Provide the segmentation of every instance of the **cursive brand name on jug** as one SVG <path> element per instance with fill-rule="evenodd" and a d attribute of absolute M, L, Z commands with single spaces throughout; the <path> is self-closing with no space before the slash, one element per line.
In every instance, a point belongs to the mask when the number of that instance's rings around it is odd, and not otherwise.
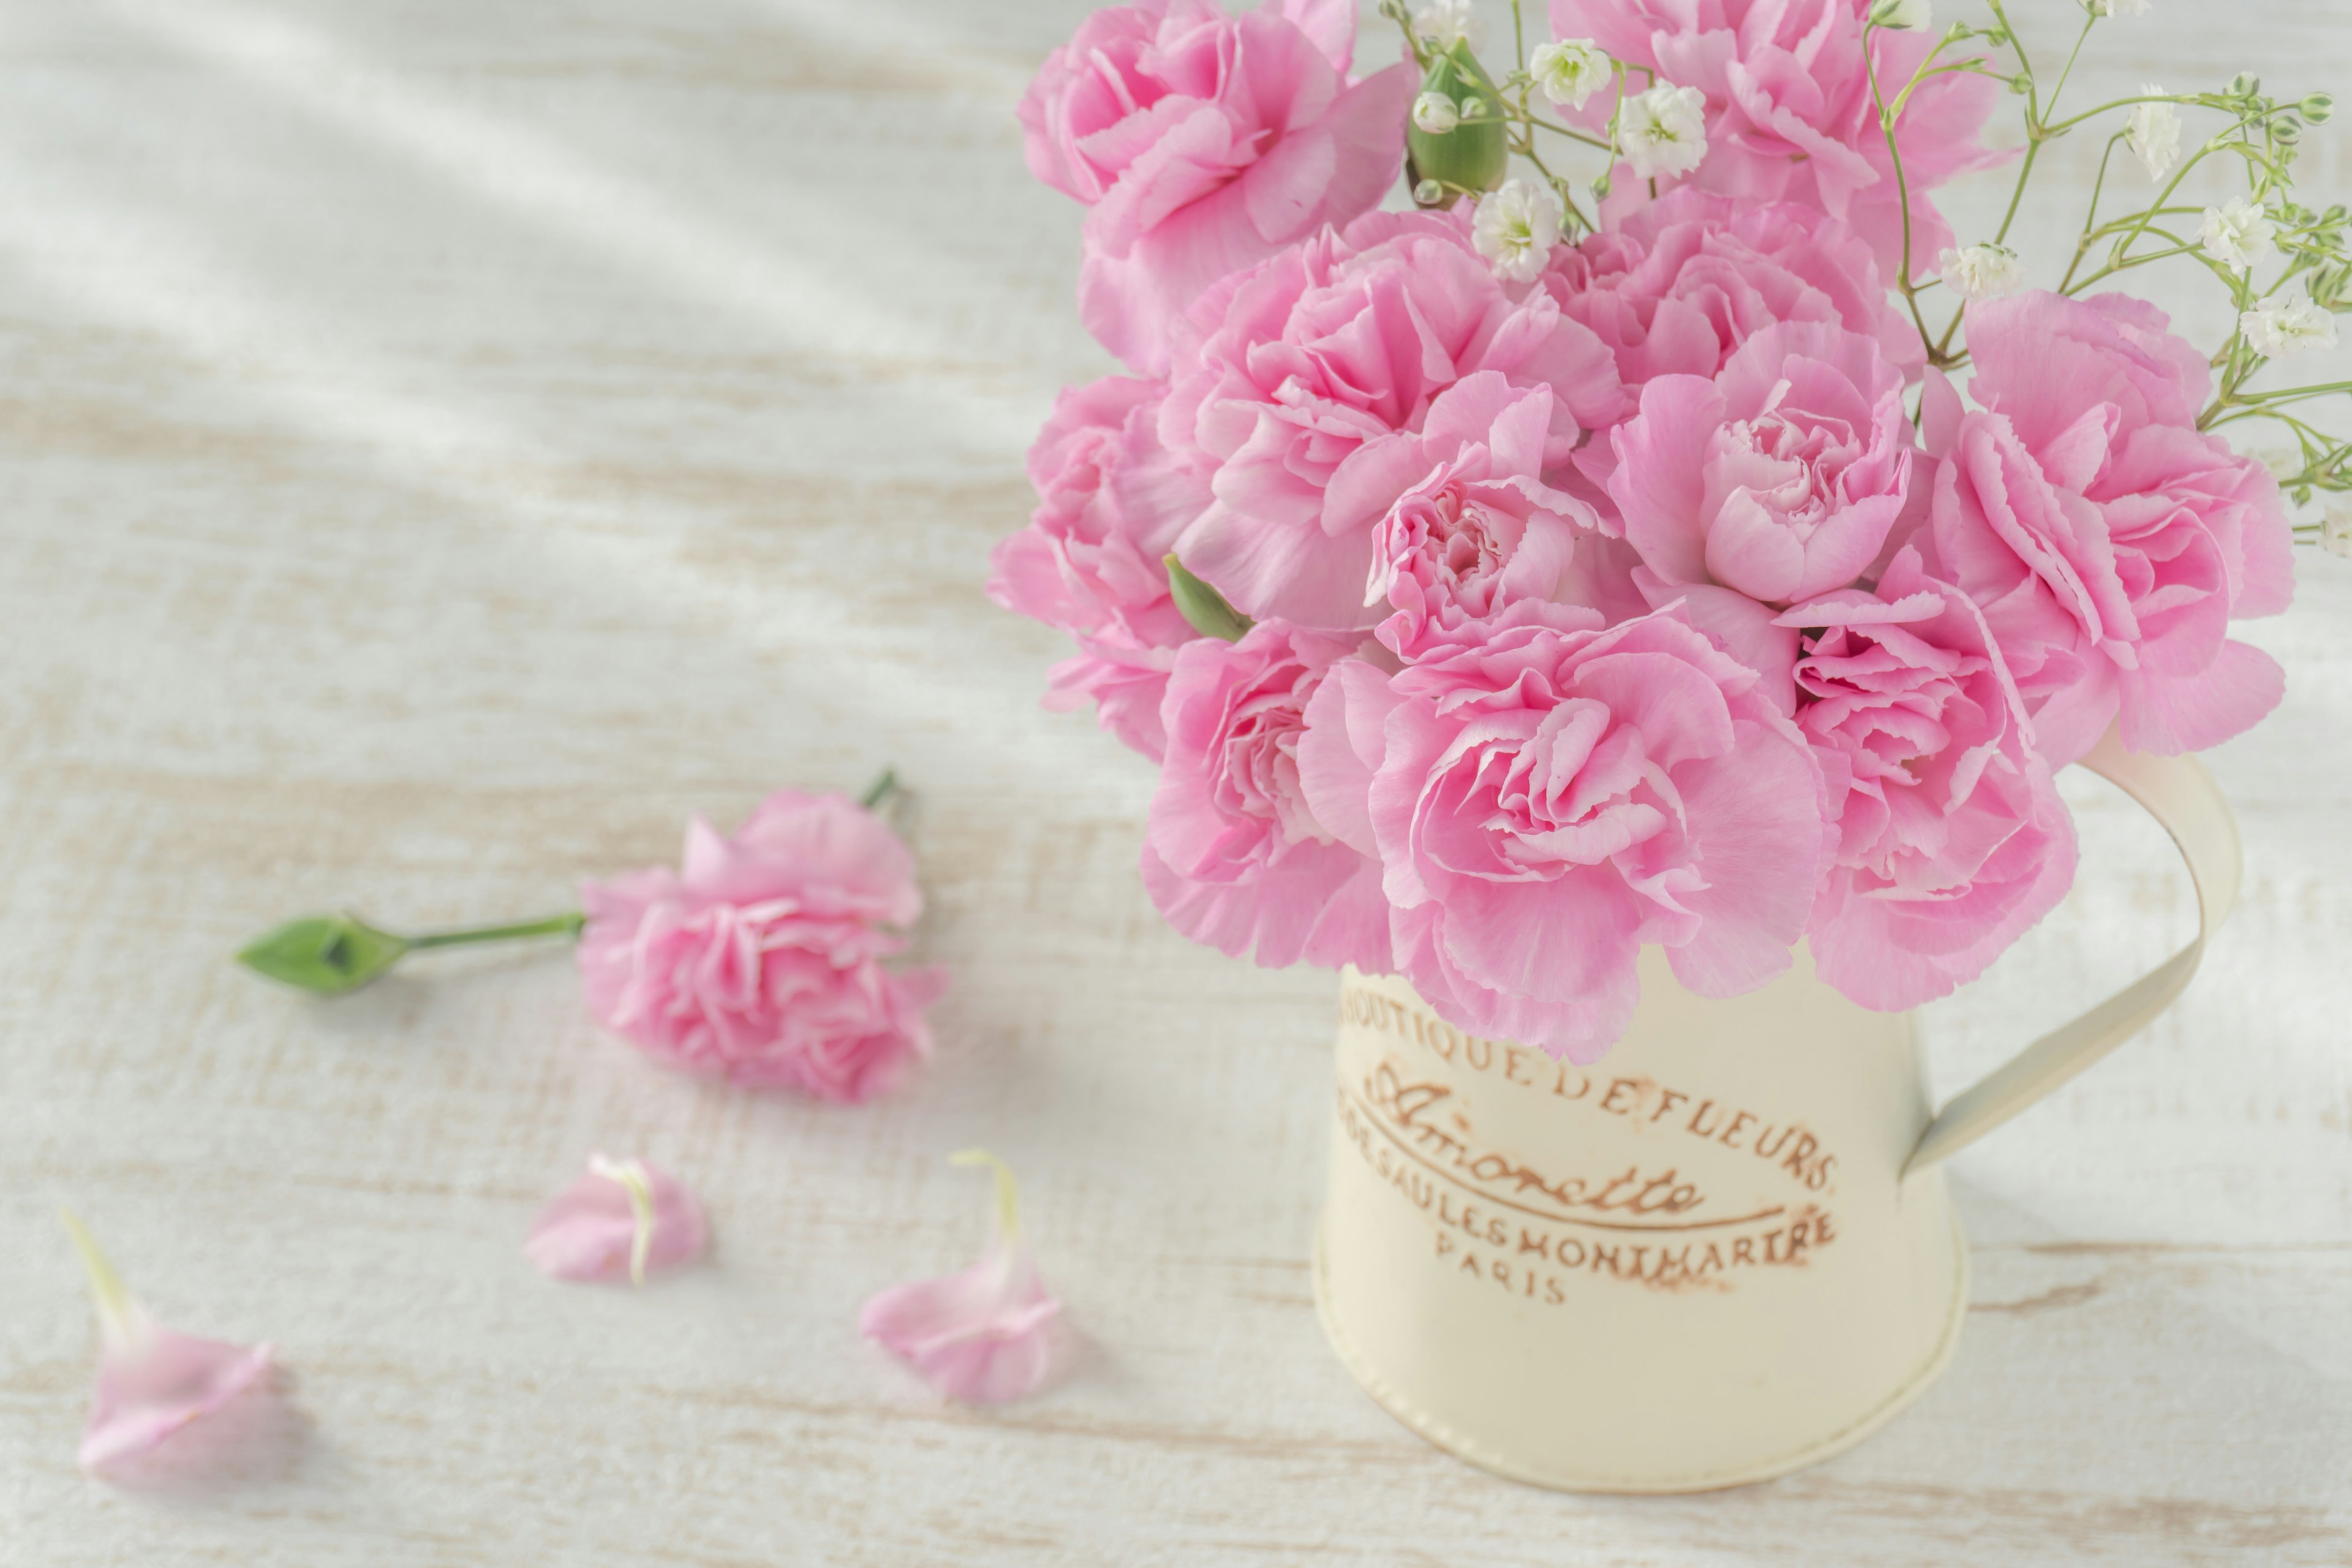
<path fill-rule="evenodd" d="M 1402 1147 L 1448 1173 L 1514 1194 L 1521 1200 L 1571 1214 L 1614 1214 L 1631 1216 L 1680 1215 L 1705 1203 L 1697 1186 L 1681 1179 L 1676 1168 L 1646 1173 L 1637 1163 L 1611 1177 L 1549 1176 L 1513 1158 L 1472 1144 L 1467 1116 L 1455 1112 L 1450 1131 L 1441 1117 L 1455 1096 L 1452 1089 L 1438 1083 L 1403 1081 L 1394 1065 L 1383 1060 L 1360 1085 L 1366 1106 L 1402 1140 Z"/>
<path fill-rule="evenodd" d="M 1342 1024 L 1384 1035 L 1430 1053 L 1448 1064 L 1625 1120 L 1635 1126 L 1689 1136 L 1765 1161 L 1810 1193 L 1830 1191 L 1838 1162 L 1815 1133 L 1792 1121 L 1776 1120 L 1697 1092 L 1670 1087 L 1645 1077 L 1597 1075 L 1525 1047 L 1468 1035 L 1441 1019 L 1361 985 L 1344 987 L 1339 1007 Z"/>
<path fill-rule="evenodd" d="M 1813 1204 L 1769 1205 L 1722 1218 L 1674 1217 L 1702 1207 L 1706 1200 L 1671 1171 L 1647 1175 L 1638 1167 L 1605 1180 L 1554 1179 L 1477 1149 L 1463 1128 L 1421 1146 L 1422 1112 L 1444 1100 L 1376 1072 L 1361 1095 L 1339 1089 L 1339 1129 L 1374 1177 L 1423 1214 L 1431 1225 L 1433 1258 L 1441 1266 L 1529 1300 L 1562 1307 L 1583 1278 L 1631 1282 L 1669 1291 L 1730 1289 L 1734 1276 L 1752 1269 L 1804 1266 L 1811 1251 L 1837 1239 L 1834 1216 Z M 1505 1194 L 1473 1185 L 1473 1173 L 1507 1173 Z M 1666 1194 L 1673 1194 L 1682 1207 L 1669 1211 Z"/>

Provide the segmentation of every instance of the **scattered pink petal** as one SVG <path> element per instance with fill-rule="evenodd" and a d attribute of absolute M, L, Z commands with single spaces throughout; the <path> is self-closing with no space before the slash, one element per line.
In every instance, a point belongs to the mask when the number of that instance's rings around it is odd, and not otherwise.
<path fill-rule="evenodd" d="M 85 1267 L 100 1319 L 101 1347 L 92 1408 L 78 1456 L 81 1468 L 93 1474 L 152 1449 L 176 1432 L 218 1409 L 261 1379 L 270 1364 L 270 1346 L 247 1347 L 185 1336 L 159 1326 L 127 1291 L 118 1275 L 74 1215 L 59 1212 Z"/>
<path fill-rule="evenodd" d="M 680 1267 L 699 1255 L 707 1242 L 707 1224 L 698 1199 L 681 1182 L 641 1160 L 613 1161 L 599 1153 L 591 1157 L 587 1172 L 543 1207 L 525 1245 L 526 1257 L 542 1274 L 563 1279 L 609 1281 L 626 1279 L 641 1286 L 648 1271 Z"/>
<path fill-rule="evenodd" d="M 991 1166 L 996 1174 L 998 1208 L 995 1234 L 979 1263 L 957 1274 L 891 1287 L 870 1299 L 860 1313 L 861 1332 L 906 1363 L 950 1398 L 968 1404 L 1008 1404 L 1038 1393 L 1057 1375 L 1066 1360 L 1060 1303 L 1038 1280 L 1031 1253 L 1019 1233 L 1017 1187 L 1010 1169 L 992 1153 L 975 1149 L 954 1156 L 957 1164 Z"/>

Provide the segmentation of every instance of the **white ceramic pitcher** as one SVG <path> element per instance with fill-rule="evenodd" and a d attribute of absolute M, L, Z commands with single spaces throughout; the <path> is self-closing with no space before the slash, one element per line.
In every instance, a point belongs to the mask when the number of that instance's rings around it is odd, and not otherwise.
<path fill-rule="evenodd" d="M 1887 1421 L 1934 1380 L 1953 1352 L 1969 1299 L 1966 1247 L 1937 1163 L 2032 1103 L 2147 1024 L 2184 988 L 2236 894 L 2242 867 L 2234 818 L 2196 760 L 2129 754 L 2111 735 L 2085 763 L 2120 785 L 2167 826 L 2195 877 L 2202 923 L 2199 939 L 2131 988 L 2053 1033 L 1932 1114 L 1912 1016 L 1867 1012 L 1819 981 L 1801 950 L 1793 971 L 1753 994 L 1723 1002 L 1693 996 L 1645 953 L 1640 1005 L 1626 1037 L 1589 1069 L 1515 1045 L 1470 1037 L 1441 1021 L 1402 980 L 1348 973 L 1342 984 L 1333 1149 L 1315 1277 L 1326 1334 L 1350 1372 L 1391 1414 L 1443 1448 L 1512 1479 L 1577 1491 L 1677 1492 L 1730 1486 L 1781 1475 L 1843 1450 Z"/>

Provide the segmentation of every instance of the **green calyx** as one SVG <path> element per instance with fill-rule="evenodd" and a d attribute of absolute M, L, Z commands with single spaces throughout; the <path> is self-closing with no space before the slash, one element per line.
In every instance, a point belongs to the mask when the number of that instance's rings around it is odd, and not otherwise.
<path fill-rule="evenodd" d="M 1238 641 L 1255 623 L 1237 611 L 1213 587 L 1187 570 L 1172 552 L 1164 557 L 1172 601 L 1187 621 L 1201 635 L 1230 642 Z"/>
<path fill-rule="evenodd" d="M 1455 104 L 1461 121 L 1451 131 L 1431 133 L 1410 122 L 1407 129 L 1408 182 L 1418 190 L 1423 182 L 1433 182 L 1441 188 L 1440 199 L 1428 205 L 1449 208 L 1464 193 L 1484 193 L 1499 187 L 1507 173 L 1509 156 L 1506 106 L 1491 79 L 1465 42 L 1457 42 L 1448 49 L 1430 57 L 1422 91 L 1441 93 Z"/>
<path fill-rule="evenodd" d="M 271 930 L 236 952 L 236 961 L 261 974 L 292 987 L 320 994 L 340 994 L 369 983 L 396 963 L 413 946 L 408 939 L 379 930 L 352 915 L 340 913 L 298 918 Z"/>

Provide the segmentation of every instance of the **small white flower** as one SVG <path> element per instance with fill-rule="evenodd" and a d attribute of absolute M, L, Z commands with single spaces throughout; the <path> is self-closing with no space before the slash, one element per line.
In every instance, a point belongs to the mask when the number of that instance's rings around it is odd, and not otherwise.
<path fill-rule="evenodd" d="M 2241 315 L 2241 329 L 2254 350 L 2268 358 L 2283 358 L 2311 349 L 2332 350 L 2337 345 L 2337 330 L 2334 316 L 2305 295 L 2273 294 Z"/>
<path fill-rule="evenodd" d="M 1882 27 L 1898 30 L 1927 30 L 1933 25 L 1930 0 L 1879 0 L 1871 14 L 1871 20 Z"/>
<path fill-rule="evenodd" d="M 2150 102 L 2135 105 L 2127 115 L 2127 145 L 2147 169 L 2153 181 L 2161 181 L 2179 155 L 2180 122 L 2175 105 L 2168 102 Z M 2142 84 L 2143 95 L 2161 95 L 2166 90 L 2158 85 Z"/>
<path fill-rule="evenodd" d="M 1612 79 L 1610 58 L 1591 39 L 1560 40 L 1539 46 L 1528 61 L 1529 71 L 1543 94 L 1554 105 L 1580 110 L 1591 97 Z"/>
<path fill-rule="evenodd" d="M 2024 283 L 2023 268 L 2015 252 L 2000 245 L 1985 244 L 1942 251 L 1938 258 L 1941 279 L 1961 299 L 1970 302 L 2005 297 L 2018 291 Z"/>
<path fill-rule="evenodd" d="M 1413 102 L 1412 115 L 1414 124 L 1424 132 L 1434 135 L 1445 134 L 1457 128 L 1461 118 L 1456 103 L 1444 93 L 1433 90 L 1421 93 Z"/>
<path fill-rule="evenodd" d="M 2092 16 L 2099 17 L 2111 17 L 2120 16 L 2137 16 L 2147 15 L 2148 8 L 2148 0 L 2090 0 L 2089 9 Z"/>
<path fill-rule="evenodd" d="M 1472 239 L 1475 249 L 1488 260 L 1496 277 L 1514 282 L 1530 282 L 1541 273 L 1551 248 L 1560 239 L 1565 209 L 1559 195 L 1547 184 L 1513 178 L 1477 203 L 1473 220 Z"/>
<path fill-rule="evenodd" d="M 2352 509 L 2329 504 L 2323 511 L 2321 542 L 2324 549 L 2339 556 L 2352 558 Z"/>
<path fill-rule="evenodd" d="M 2273 252 L 2274 230 L 2264 208 L 2240 196 L 2220 208 L 2205 208 L 2200 232 L 2202 248 L 2213 259 L 2242 272 L 2264 261 Z"/>
<path fill-rule="evenodd" d="M 1474 49 L 1483 37 L 1483 28 L 1472 0 L 1427 0 L 1412 12 L 1412 31 L 1425 44 L 1440 51 L 1451 49 L 1455 44 L 1467 42 Z"/>
<path fill-rule="evenodd" d="M 1698 89 L 1662 83 L 1623 101 L 1618 140 L 1636 175 L 1644 178 L 1685 174 L 1697 167 L 1706 154 L 1705 98 Z"/>

